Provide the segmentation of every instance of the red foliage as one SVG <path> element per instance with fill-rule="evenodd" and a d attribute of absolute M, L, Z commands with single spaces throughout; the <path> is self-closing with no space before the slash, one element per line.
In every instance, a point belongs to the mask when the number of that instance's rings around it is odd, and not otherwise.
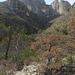
<path fill-rule="evenodd" d="M 36 38 L 35 37 L 35 42 L 33 42 L 31 43 L 31 47 L 29 48 L 36 50 L 40 50 L 40 56 L 42 56 L 43 60 L 42 60 L 43 62 L 44 63 L 43 59 L 44 60 L 49 58 L 47 57 L 52 57 L 50 59 L 54 58 L 55 59 L 55 63 L 51 63 L 46 67 L 53 67 L 57 68 L 61 67 L 62 63 L 61 61 L 63 60 L 61 59 L 65 57 L 64 52 L 66 51 L 68 51 L 66 52 L 71 51 L 72 54 L 75 54 L 75 21 L 73 21 L 73 23 L 72 21 L 70 25 L 71 27 L 71 32 L 69 32 L 73 35 L 68 35 L 56 34 L 58 35 L 51 34 L 47 34 L 49 35 L 42 34 L 38 36 L 38 34 Z M 51 46 L 51 48 L 49 47 Z M 49 49 L 50 48 L 50 51 Z"/>
<path fill-rule="evenodd" d="M 71 29 L 71 33 L 74 37 L 75 35 L 75 21 L 72 21 L 70 24 Z"/>

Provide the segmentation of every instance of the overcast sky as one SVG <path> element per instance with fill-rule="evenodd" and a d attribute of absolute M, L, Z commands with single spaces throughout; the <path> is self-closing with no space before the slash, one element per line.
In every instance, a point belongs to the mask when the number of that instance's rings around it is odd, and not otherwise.
<path fill-rule="evenodd" d="M 45 0 L 46 3 L 50 5 L 54 0 Z M 75 1 L 75 0 L 64 0 L 70 2 L 72 5 Z M 1 2 L 6 0 L 0 0 Z"/>

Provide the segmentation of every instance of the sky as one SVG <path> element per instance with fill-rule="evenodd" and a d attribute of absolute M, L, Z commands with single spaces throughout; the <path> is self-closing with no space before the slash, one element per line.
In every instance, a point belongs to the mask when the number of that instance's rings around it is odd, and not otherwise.
<path fill-rule="evenodd" d="M 45 0 L 46 4 L 50 4 L 49 5 L 55 0 Z M 73 4 L 75 1 L 75 0 L 64 0 L 70 2 L 70 4 Z M 4 1 L 6 0 L 0 0 L 0 2 Z"/>
<path fill-rule="evenodd" d="M 51 4 L 54 0 L 46 0 L 44 1 L 48 4 Z M 75 0 L 65 0 L 63 1 L 67 1 L 71 4 L 73 4 L 75 1 Z M 59 1 L 60 1 L 61 0 L 59 0 Z"/>

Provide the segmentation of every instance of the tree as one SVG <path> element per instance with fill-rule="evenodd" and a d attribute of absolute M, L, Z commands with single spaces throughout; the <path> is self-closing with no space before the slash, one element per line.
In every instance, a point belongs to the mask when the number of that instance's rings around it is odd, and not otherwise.
<path fill-rule="evenodd" d="M 12 29 L 14 28 L 11 26 L 9 28 L 8 34 L 8 38 L 7 49 L 5 54 L 5 58 L 7 61 L 8 57 L 8 54 L 9 50 L 12 37 L 13 31 Z"/>
<path fill-rule="evenodd" d="M 38 49 L 40 50 L 40 54 L 42 57 L 42 62 L 43 60 L 46 65 L 46 68 L 44 65 L 43 69 L 44 68 L 46 72 L 47 70 L 49 74 L 47 75 L 51 74 L 50 75 L 54 74 L 51 72 L 53 72 L 52 68 L 55 68 L 60 67 L 61 63 L 62 65 L 61 61 L 60 61 L 63 56 L 63 50 L 64 49 L 60 48 L 60 45 L 65 43 L 66 39 L 64 39 L 65 37 L 63 35 L 59 34 L 55 35 L 53 34 L 50 34 L 46 35 L 42 35 L 38 36 L 35 38 L 35 42 L 32 42 L 31 47 L 31 49 L 39 50 Z M 58 63 L 59 65 L 60 66 L 57 65 Z M 58 46 L 59 46 L 59 47 L 58 48 Z"/>

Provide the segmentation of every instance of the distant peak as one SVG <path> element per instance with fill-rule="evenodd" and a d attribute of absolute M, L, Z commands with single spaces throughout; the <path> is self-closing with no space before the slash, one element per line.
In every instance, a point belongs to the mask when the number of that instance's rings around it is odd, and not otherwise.
<path fill-rule="evenodd" d="M 13 1 L 11 2 L 16 1 L 20 1 L 18 0 L 7 0 L 6 1 L 10 2 Z"/>
<path fill-rule="evenodd" d="M 58 2 L 58 0 L 54 0 L 57 2 Z"/>
<path fill-rule="evenodd" d="M 63 2 L 65 0 L 60 0 L 60 2 Z"/>

